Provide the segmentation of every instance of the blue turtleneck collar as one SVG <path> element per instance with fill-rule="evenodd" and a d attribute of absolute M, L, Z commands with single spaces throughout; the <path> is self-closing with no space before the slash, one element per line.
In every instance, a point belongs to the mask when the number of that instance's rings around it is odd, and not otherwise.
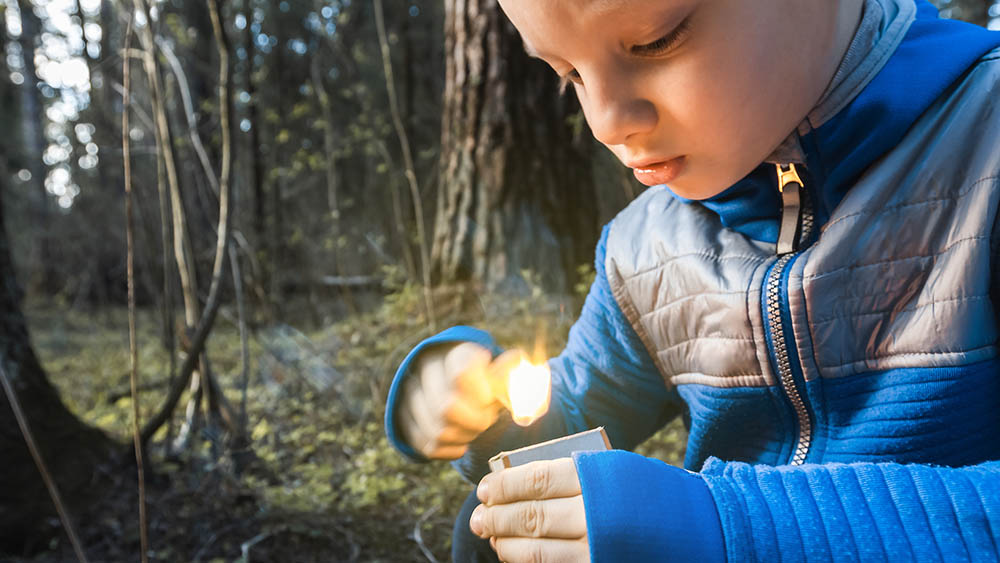
<path fill-rule="evenodd" d="M 817 128 L 812 128 L 806 121 L 805 133 L 797 132 L 805 161 L 799 171 L 816 204 L 817 225 L 823 225 L 849 189 L 867 167 L 899 143 L 911 126 L 946 89 L 965 73 L 975 61 L 1000 44 L 1000 33 L 988 31 L 978 26 L 950 20 L 939 19 L 937 9 L 927 1 L 919 0 L 916 15 L 898 46 L 881 69 L 850 102 Z M 778 237 L 781 202 L 777 191 L 775 165 L 764 163 L 747 176 L 723 192 L 699 203 L 719 215 L 723 224 L 756 240 L 774 243 Z"/>

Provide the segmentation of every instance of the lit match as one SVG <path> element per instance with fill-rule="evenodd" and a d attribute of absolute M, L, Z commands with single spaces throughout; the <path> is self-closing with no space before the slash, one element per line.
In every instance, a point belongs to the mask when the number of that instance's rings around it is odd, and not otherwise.
<path fill-rule="evenodd" d="M 547 362 L 537 366 L 529 362 L 526 358 L 522 358 L 519 364 L 508 373 L 507 389 L 511 412 L 514 422 L 522 426 L 528 426 L 547 412 L 549 406 L 551 391 L 551 375 Z"/>
<path fill-rule="evenodd" d="M 494 395 L 500 403 L 509 410 L 515 423 L 522 426 L 530 425 L 547 412 L 550 404 L 551 386 L 551 375 L 547 362 L 535 363 L 530 360 L 527 354 L 519 350 L 511 350 L 496 358 L 490 368 L 490 385 Z"/>

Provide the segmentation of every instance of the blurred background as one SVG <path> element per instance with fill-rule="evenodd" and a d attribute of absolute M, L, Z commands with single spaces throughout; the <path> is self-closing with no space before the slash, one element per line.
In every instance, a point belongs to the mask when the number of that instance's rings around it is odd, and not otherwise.
<path fill-rule="evenodd" d="M 0 559 L 15 561 L 77 560 L 41 475 L 51 476 L 90 561 L 137 561 L 141 543 L 132 412 L 137 405 L 145 472 L 150 561 L 447 561 L 453 517 L 471 487 L 444 463 L 410 464 L 388 447 L 382 426 L 385 397 L 395 368 L 412 345 L 446 326 L 469 322 L 492 330 L 504 346 L 532 347 L 540 331 L 551 354 L 559 351 L 593 277 L 593 249 L 602 226 L 643 189 L 593 140 L 572 94 L 560 95 L 556 78 L 544 63 L 527 58 L 513 29 L 491 0 L 0 0 L 0 361 L 47 468 L 40 473 L 5 393 L 0 402 Z M 1000 30 L 1000 4 L 991 0 L 938 0 L 943 15 Z M 130 382 L 126 199 L 131 201 L 138 381 L 134 406 Z M 678 421 L 644 444 L 642 453 L 680 464 L 686 436 Z"/>

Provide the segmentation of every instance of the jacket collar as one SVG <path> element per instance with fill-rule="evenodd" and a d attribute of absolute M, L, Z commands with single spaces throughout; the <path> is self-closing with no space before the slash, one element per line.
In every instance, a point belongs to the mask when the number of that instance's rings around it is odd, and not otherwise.
<path fill-rule="evenodd" d="M 831 82 L 815 107 L 781 145 L 753 172 L 720 194 L 698 203 L 719 215 L 723 225 L 760 241 L 774 243 L 777 239 L 781 205 L 776 186 L 775 162 L 805 164 L 802 176 L 816 203 L 817 225 L 824 224 L 832 211 L 864 170 L 898 143 L 921 114 L 980 57 L 1000 44 L 1000 34 L 957 21 L 939 19 L 936 8 L 924 0 L 866 0 L 862 20 Z"/>

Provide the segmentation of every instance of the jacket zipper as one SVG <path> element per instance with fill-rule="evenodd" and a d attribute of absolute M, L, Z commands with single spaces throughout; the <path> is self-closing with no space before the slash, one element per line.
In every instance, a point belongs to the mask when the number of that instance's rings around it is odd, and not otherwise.
<path fill-rule="evenodd" d="M 793 407 L 799 430 L 791 464 L 798 465 L 804 463 L 812 440 L 812 425 L 808 407 L 796 384 L 794 372 L 790 358 L 795 351 L 793 339 L 787 337 L 782 315 L 787 301 L 786 291 L 782 291 L 782 283 L 785 279 L 788 267 L 800 253 L 800 246 L 808 241 L 812 234 L 814 219 L 811 201 L 794 164 L 777 164 L 778 188 L 782 198 L 782 214 L 777 245 L 778 258 L 767 275 L 765 295 L 765 307 L 773 348 L 773 357 L 782 387 Z M 790 325 L 787 332 L 791 333 Z"/>

